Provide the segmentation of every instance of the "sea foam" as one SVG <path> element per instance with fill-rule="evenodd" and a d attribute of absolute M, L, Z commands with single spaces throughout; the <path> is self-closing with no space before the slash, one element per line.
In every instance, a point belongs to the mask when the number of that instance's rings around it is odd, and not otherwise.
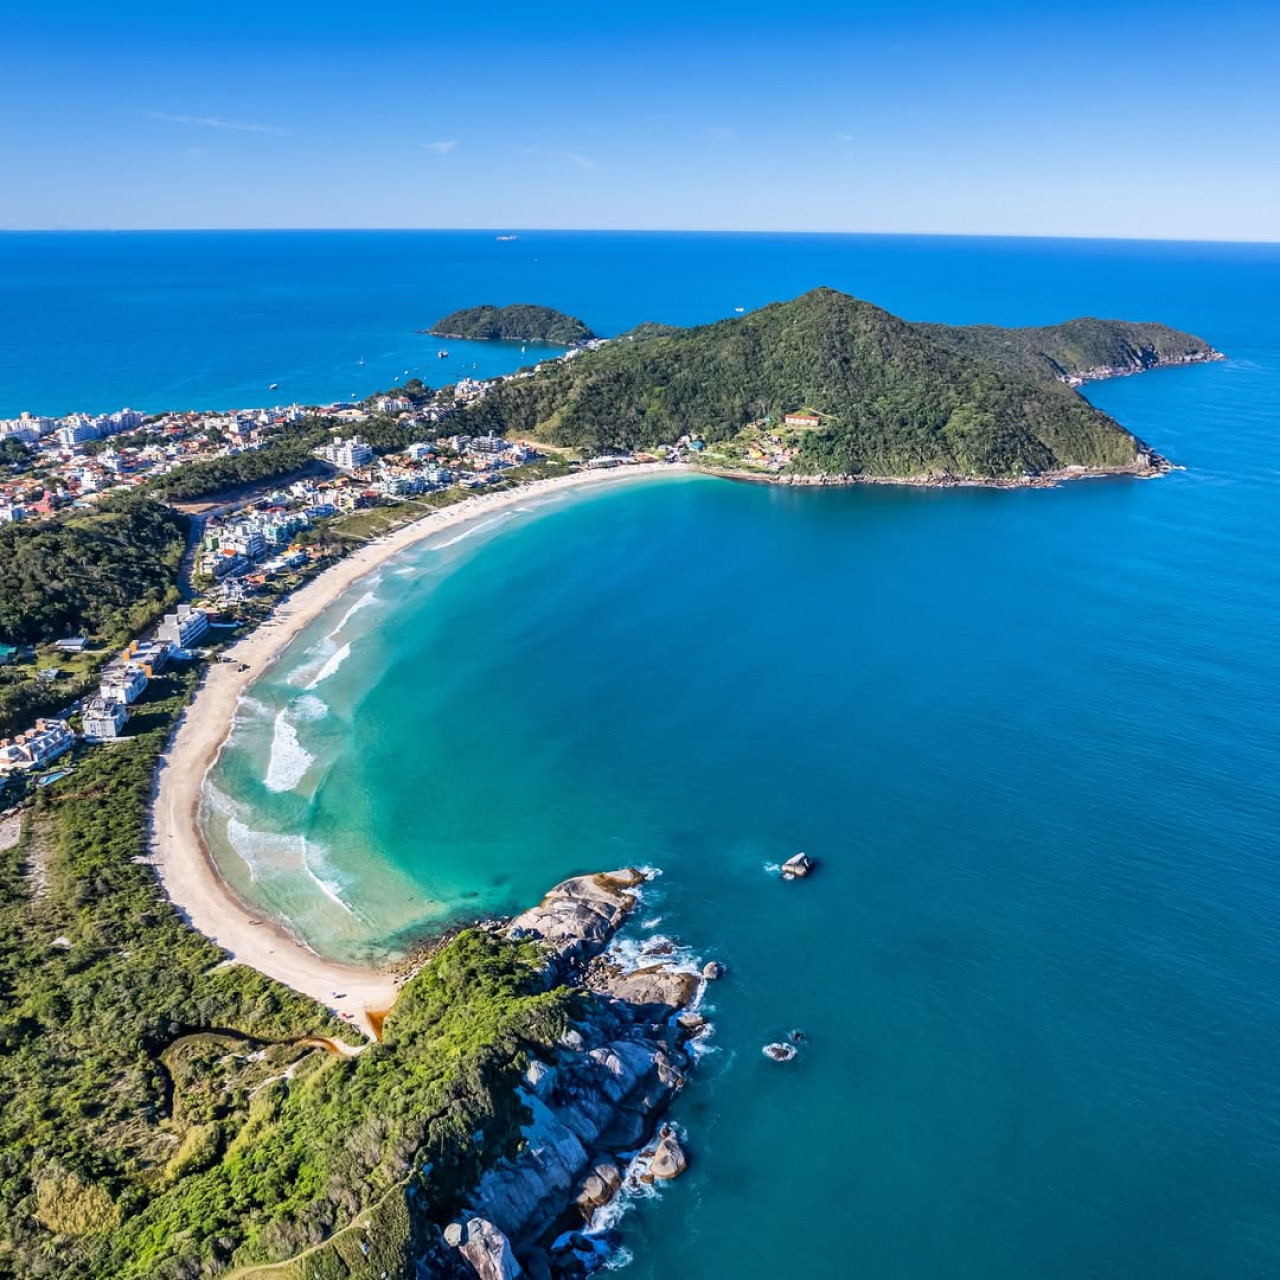
<path fill-rule="evenodd" d="M 376 594 L 376 589 L 371 589 L 358 598 L 346 611 L 335 627 L 327 633 L 329 638 L 335 638 L 347 625 L 356 614 L 371 605 L 379 602 L 379 598 Z"/>
<path fill-rule="evenodd" d="M 283 792 L 295 789 L 315 761 L 315 756 L 302 746 L 295 726 L 289 718 L 289 708 L 285 707 L 276 715 L 270 755 L 264 782 L 268 789 L 275 792 Z"/>
<path fill-rule="evenodd" d="M 318 685 L 335 674 L 350 655 L 352 645 L 348 642 L 340 647 L 326 659 L 315 676 L 308 683 L 305 687 L 308 691 L 315 689 Z"/>
<path fill-rule="evenodd" d="M 352 908 L 342 897 L 340 883 L 327 863 L 323 848 L 308 841 L 305 835 L 262 831 L 252 827 L 239 818 L 231 817 L 227 825 L 227 839 L 247 868 L 253 881 L 268 876 L 287 876 L 299 871 L 331 902 L 349 915 L 354 915 Z"/>

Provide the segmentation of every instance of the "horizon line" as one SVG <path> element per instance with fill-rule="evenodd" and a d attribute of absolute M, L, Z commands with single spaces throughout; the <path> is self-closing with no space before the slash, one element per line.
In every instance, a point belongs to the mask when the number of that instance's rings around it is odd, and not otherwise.
<path fill-rule="evenodd" d="M 673 235 L 712 235 L 735 236 L 766 235 L 953 239 L 1089 241 L 1139 243 L 1280 246 L 1280 239 L 1253 239 L 1241 237 L 1194 237 L 1167 235 L 1146 236 L 1096 233 L 1022 232 L 913 231 L 828 229 L 671 227 L 586 227 L 554 226 L 522 227 L 497 224 L 490 226 L 451 227 L 447 226 L 358 226 L 336 227 L 312 226 L 272 227 L 0 227 L 0 235 L 129 235 L 290 234 L 467 233 L 478 234 Z"/>

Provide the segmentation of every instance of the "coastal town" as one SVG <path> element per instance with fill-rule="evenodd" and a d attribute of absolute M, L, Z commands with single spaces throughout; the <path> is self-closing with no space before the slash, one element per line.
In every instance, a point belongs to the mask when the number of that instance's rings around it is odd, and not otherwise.
<path fill-rule="evenodd" d="M 198 464 L 252 455 L 303 425 L 325 435 L 309 451 L 311 462 L 300 475 L 183 505 L 191 527 L 182 603 L 120 649 L 104 651 L 98 638 L 71 634 L 44 645 L 16 643 L 0 634 L 0 669 L 8 680 L 26 677 L 53 696 L 66 689 L 68 704 L 0 738 L 0 808 L 66 776 L 76 743 L 105 744 L 127 735 L 129 720 L 152 680 L 174 665 L 214 656 L 220 646 L 267 619 L 278 602 L 361 542 L 483 493 L 500 491 L 551 476 L 673 461 L 702 447 L 691 439 L 660 454 L 610 454 L 572 460 L 496 434 L 470 435 L 450 428 L 497 383 L 535 375 L 542 364 L 494 380 L 464 379 L 434 394 L 417 381 L 357 403 L 146 415 L 128 408 L 109 414 L 45 418 L 26 413 L 0 423 L 0 524 L 42 522 L 96 506 L 111 494 L 156 492 L 156 482 Z M 378 423 L 383 447 L 376 449 L 361 430 Z M 555 358 L 566 360 L 602 341 L 594 339 Z"/>

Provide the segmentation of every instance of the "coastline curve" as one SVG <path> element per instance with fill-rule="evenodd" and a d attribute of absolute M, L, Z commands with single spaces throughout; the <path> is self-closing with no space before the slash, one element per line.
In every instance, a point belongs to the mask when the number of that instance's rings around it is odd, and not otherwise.
<path fill-rule="evenodd" d="M 200 828 L 199 809 L 206 779 L 228 738 L 239 701 L 299 633 L 356 584 L 400 552 L 448 528 L 525 501 L 531 496 L 660 475 L 688 475 L 695 469 L 666 463 L 577 473 L 535 482 L 501 494 L 478 496 L 426 516 L 364 546 L 318 575 L 281 603 L 270 618 L 229 648 L 226 661 L 210 664 L 193 699 L 180 716 L 157 773 L 150 836 L 151 860 L 164 890 L 187 922 L 227 952 L 230 962 L 245 964 L 342 1015 L 372 1040 L 398 992 L 399 980 L 392 972 L 328 960 L 278 922 L 260 917 L 227 881 L 213 859 Z"/>

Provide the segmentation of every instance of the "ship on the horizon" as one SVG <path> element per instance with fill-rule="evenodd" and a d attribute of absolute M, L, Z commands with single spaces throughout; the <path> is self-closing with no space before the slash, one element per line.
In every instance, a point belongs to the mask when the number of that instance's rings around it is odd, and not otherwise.
<path fill-rule="evenodd" d="M 503 242 L 517 241 L 518 236 L 514 234 L 508 234 L 504 235 L 499 235 L 494 238 L 498 241 Z"/>

